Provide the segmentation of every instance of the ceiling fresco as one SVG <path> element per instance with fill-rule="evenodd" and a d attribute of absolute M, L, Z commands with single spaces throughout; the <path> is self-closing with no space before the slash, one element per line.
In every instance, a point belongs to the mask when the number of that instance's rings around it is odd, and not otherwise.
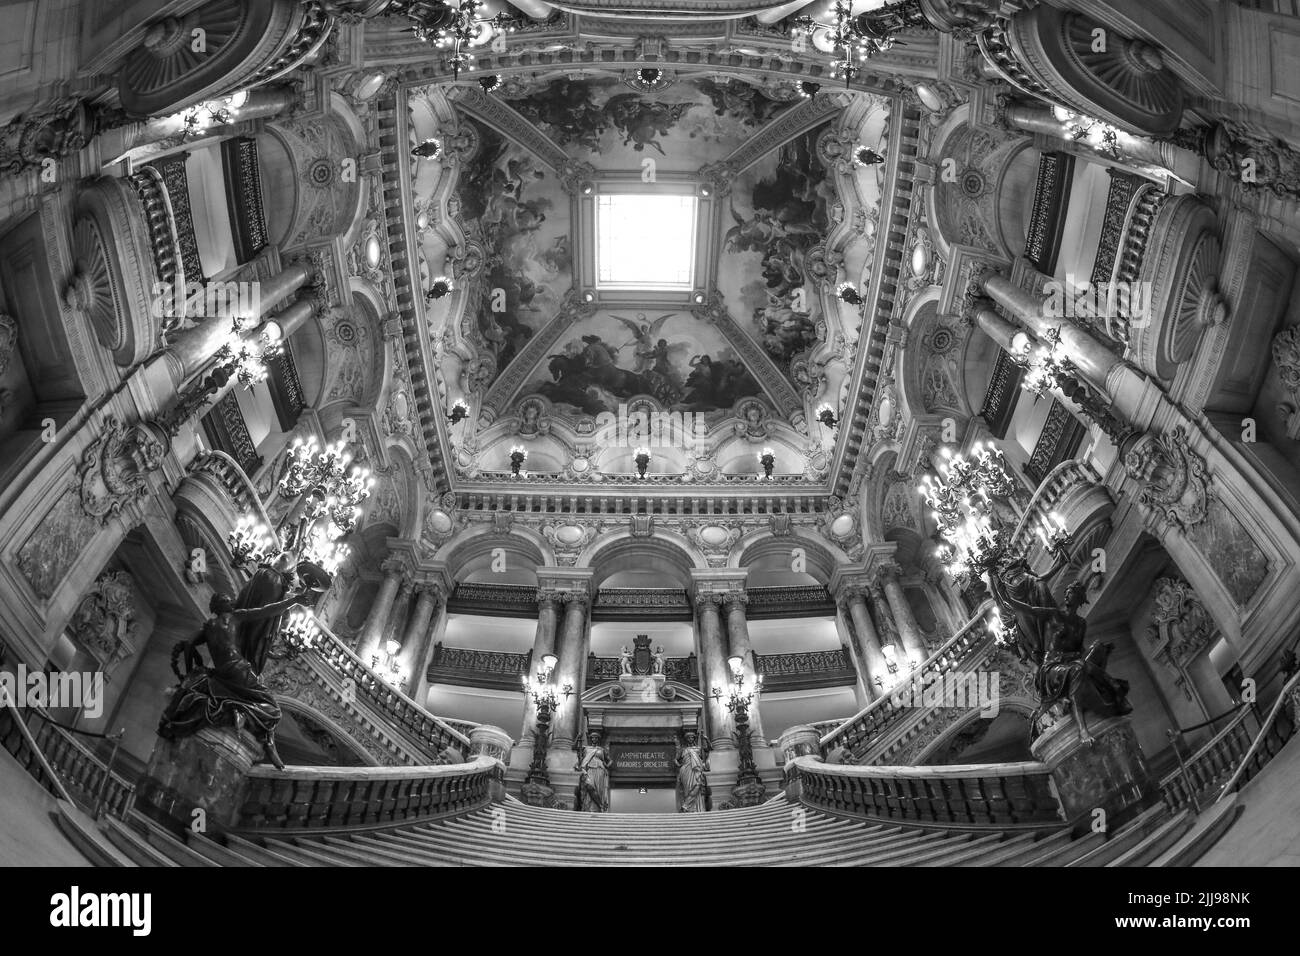
<path fill-rule="evenodd" d="M 445 401 L 464 400 L 479 411 L 453 437 L 456 460 L 495 461 L 498 442 L 541 439 L 528 420 L 504 429 L 493 424 L 543 409 L 552 441 L 577 442 L 590 420 L 628 404 L 703 415 L 714 447 L 734 432 L 749 441 L 780 441 L 819 461 L 836 438 L 833 431 L 808 432 L 813 408 L 848 383 L 862 314 L 834 298 L 835 283 L 846 274 L 859 278 L 874 258 L 874 230 L 885 179 L 883 166 L 854 166 L 848 159 L 855 143 L 888 152 L 890 100 L 873 95 L 802 97 L 791 82 L 761 84 L 723 74 L 666 77 L 659 89 L 637 89 L 637 73 L 514 78 L 490 96 L 471 88 L 455 97 L 422 88 L 411 111 L 413 143 L 427 136 L 446 137 L 449 161 L 418 167 L 417 209 L 445 204 L 452 230 L 430 228 L 422 235 L 430 265 L 444 260 L 464 280 L 451 312 L 426 312 L 445 351 Z M 599 241 L 598 201 L 603 195 L 654 195 L 655 179 L 644 174 L 650 158 L 669 195 L 692 195 L 698 200 L 692 282 L 682 291 L 648 283 L 601 285 L 592 259 Z M 646 221 L 645 235 L 662 235 L 662 221 Z"/>
<path fill-rule="evenodd" d="M 816 152 L 816 141 L 829 123 L 795 138 L 743 173 L 731 190 L 722 260 L 718 270 L 718 286 L 737 320 L 787 374 L 793 358 L 810 350 L 817 342 L 816 327 L 819 310 L 814 288 L 809 285 L 806 264 L 808 253 L 824 241 L 830 224 L 828 210 L 836 196 L 834 186 Z"/>
<path fill-rule="evenodd" d="M 570 201 L 551 171 L 527 152 L 483 124 L 467 119 L 480 140 L 476 154 L 463 167 L 456 188 L 467 238 L 482 244 L 487 259 L 475 327 L 483 345 L 494 356 L 497 370 L 506 368 L 535 332 L 555 316 L 561 300 L 572 284 Z"/>
<path fill-rule="evenodd" d="M 657 314 L 600 312 L 575 323 L 529 379 L 522 392 L 547 397 L 558 411 L 576 415 L 595 415 L 617 411 L 620 404 L 640 395 L 652 398 L 666 410 L 711 413 L 730 409 L 740 399 L 761 394 L 762 388 L 713 324 L 683 312 Z"/>
<path fill-rule="evenodd" d="M 758 128 L 790 107 L 791 102 L 777 100 L 755 87 L 735 79 L 700 78 L 679 82 L 652 92 L 636 92 L 617 79 L 575 80 L 561 77 L 522 97 L 508 99 L 509 104 L 578 160 L 602 170 L 640 169 L 644 158 L 653 158 L 664 171 L 694 171 L 710 158 L 722 158 L 740 146 Z"/>

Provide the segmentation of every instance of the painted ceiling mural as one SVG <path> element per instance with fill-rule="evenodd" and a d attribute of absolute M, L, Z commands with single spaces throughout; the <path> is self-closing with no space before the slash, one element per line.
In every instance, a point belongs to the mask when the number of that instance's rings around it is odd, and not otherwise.
<path fill-rule="evenodd" d="M 573 325 L 524 386 L 523 395 L 542 395 L 563 413 L 592 416 L 617 411 L 620 404 L 638 396 L 648 396 L 670 411 L 711 413 L 729 409 L 740 399 L 761 394 L 761 387 L 717 329 L 687 312 L 651 313 L 604 310 Z"/>
<path fill-rule="evenodd" d="M 448 400 L 459 392 L 488 412 L 464 437 L 459 456 L 492 461 L 496 443 L 530 436 L 583 434 L 584 421 L 648 400 L 665 411 L 702 413 L 710 428 L 762 442 L 807 434 L 799 397 L 833 391 L 849 370 L 826 371 L 846 354 L 840 346 L 855 339 L 862 316 L 822 308 L 835 272 L 823 254 L 832 232 L 842 250 L 846 214 L 859 238 L 844 267 L 857 276 L 872 256 L 871 226 L 881 195 L 881 167 L 849 168 L 844 156 L 855 141 L 886 149 L 889 108 L 885 98 L 864 97 L 821 112 L 824 118 L 811 128 L 792 112 L 809 103 L 789 84 L 762 84 L 718 74 L 673 78 L 658 90 L 638 90 L 621 75 L 551 76 L 507 84 L 490 98 L 458 103 L 429 92 L 412 113 L 417 135 L 445 135 L 455 115 L 456 159 L 447 207 L 462 233 L 451 242 L 429 230 L 429 272 L 462 240 L 467 261 L 480 262 L 464 285 L 464 315 L 448 327 Z M 698 286 L 720 292 L 723 311 L 690 308 L 650 289 L 620 301 L 580 300 L 577 275 L 595 237 L 591 217 L 573 218 L 582 201 L 573 176 L 586 165 L 617 183 L 638 178 L 647 159 L 679 181 L 714 163 L 736 162 L 741 170 L 714 203 Z M 475 437 L 510 409 L 522 417 L 518 427 Z M 782 410 L 756 431 L 754 421 Z M 560 150 L 539 143 L 538 131 Z"/>
<path fill-rule="evenodd" d="M 807 283 L 806 256 L 825 239 L 829 226 L 828 206 L 836 199 L 834 187 L 815 150 L 818 137 L 830 126 L 829 122 L 792 140 L 742 174 L 732 190 L 723 250 L 724 260 L 719 265 L 718 286 L 739 321 L 787 375 L 793 359 L 811 349 L 817 342 L 816 325 L 820 310 L 815 289 Z"/>
<path fill-rule="evenodd" d="M 480 284 L 476 328 L 483 345 L 494 356 L 497 370 L 505 369 L 536 331 L 556 315 L 562 297 L 572 284 L 572 265 L 569 200 L 550 170 L 529 153 L 485 125 L 462 117 L 478 134 L 478 150 L 461 172 L 456 191 L 468 238 L 481 242 L 486 254 L 486 269 Z"/>
<path fill-rule="evenodd" d="M 705 157 L 724 157 L 742 144 L 758 128 L 792 105 L 775 99 L 757 88 L 735 79 L 700 78 L 681 82 L 653 92 L 635 92 L 617 79 L 558 79 L 551 80 L 542 88 L 508 101 L 512 107 L 575 157 L 602 169 L 640 169 L 644 158 L 654 158 L 661 169 L 672 171 L 697 170 Z"/>

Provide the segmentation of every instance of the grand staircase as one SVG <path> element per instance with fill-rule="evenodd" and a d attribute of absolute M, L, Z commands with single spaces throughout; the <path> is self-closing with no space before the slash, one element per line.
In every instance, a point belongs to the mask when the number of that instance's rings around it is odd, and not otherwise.
<path fill-rule="evenodd" d="M 138 814 L 125 823 L 110 818 L 97 832 L 69 813 L 61 822 L 71 839 L 97 864 L 115 866 L 674 866 L 1142 866 L 1161 861 L 1192 824 L 1189 812 L 1172 815 L 1156 806 L 1107 839 L 1095 833 L 1074 840 L 1066 830 L 988 831 L 931 830 L 845 819 L 793 804 L 780 795 L 762 806 L 708 814 L 584 814 L 531 807 L 511 798 L 460 817 L 376 831 L 329 835 L 227 836 L 218 840 L 187 832 L 180 838 Z"/>

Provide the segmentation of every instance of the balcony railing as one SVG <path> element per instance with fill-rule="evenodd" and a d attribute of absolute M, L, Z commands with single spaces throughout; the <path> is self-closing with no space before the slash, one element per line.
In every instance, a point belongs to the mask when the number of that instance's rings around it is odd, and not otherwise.
<path fill-rule="evenodd" d="M 825 764 L 811 755 L 795 758 L 793 768 L 801 785 L 801 803 L 827 811 L 876 821 L 976 830 L 981 829 L 1036 828 L 1061 824 L 1060 808 L 1047 766 L 1037 762 L 931 767 L 869 767 Z"/>
<path fill-rule="evenodd" d="M 160 283 L 172 289 L 176 310 L 181 314 L 162 317 L 163 331 L 171 331 L 180 327 L 184 320 L 184 290 L 187 279 L 174 213 L 162 175 L 156 168 L 145 166 L 126 179 L 134 189 L 143 208 L 145 225 L 156 275 Z"/>
<path fill-rule="evenodd" d="M 255 474 L 262 466 L 264 460 L 258 453 L 238 402 L 237 392 L 231 391 L 226 394 L 205 413 L 201 420 L 205 436 L 212 446 L 230 456 L 247 475 Z"/>
<path fill-rule="evenodd" d="M 1115 288 L 1135 282 L 1140 275 L 1153 223 L 1160 208 L 1169 197 L 1167 193 L 1149 181 L 1133 175 L 1111 171 L 1111 180 L 1098 247 L 1091 279 L 1094 287 Z M 1129 343 L 1132 317 L 1127 302 L 1119 296 L 1111 315 L 1094 319 L 1091 324 L 1095 330 L 1125 348 Z"/>
<path fill-rule="evenodd" d="M 761 655 L 755 654 L 755 666 L 764 679 L 764 691 L 778 691 L 851 685 L 855 683 L 857 678 L 849 648 L 845 646 L 832 650 Z"/>
<path fill-rule="evenodd" d="M 1037 486 L 1051 471 L 1064 462 L 1074 458 L 1087 432 L 1087 428 L 1058 400 L 1050 397 L 1051 405 L 1032 453 L 1024 468 L 1025 475 Z"/>
<path fill-rule="evenodd" d="M 201 455 L 192 462 L 188 469 L 188 478 L 212 483 L 224 493 L 235 507 L 234 512 L 236 517 L 250 512 L 268 528 L 274 527 L 248 475 L 235 459 L 221 450 L 212 450 Z"/>
<path fill-rule="evenodd" d="M 1100 478 L 1087 462 L 1080 460 L 1070 460 L 1059 465 L 1045 476 L 1034 493 L 1016 530 L 1012 536 L 1010 548 L 1014 552 L 1027 552 L 1033 544 L 1034 537 L 1045 516 L 1060 507 L 1063 501 L 1082 486 L 1092 487 L 1100 484 Z"/>
<path fill-rule="evenodd" d="M 1074 155 L 1058 152 L 1044 152 L 1040 157 L 1037 180 L 1026 240 L 1025 256 L 1039 272 L 1050 276 L 1054 272 L 1060 248 L 1075 161 Z"/>
<path fill-rule="evenodd" d="M 618 680 L 621 673 L 621 659 L 616 657 L 597 657 L 594 653 L 589 655 L 586 676 L 586 686 L 589 688 L 601 683 Z M 696 655 L 692 654 L 684 658 L 665 658 L 665 676 L 670 680 L 692 687 L 699 687 L 698 661 Z"/>
<path fill-rule="evenodd" d="M 289 831 L 323 833 L 412 824 L 466 814 L 492 802 L 494 788 L 504 777 L 502 764 L 494 758 L 480 757 L 470 763 L 416 768 L 291 768 L 283 772 L 259 765 L 252 768 L 245 778 L 236 832 L 268 833 Z"/>
<path fill-rule="evenodd" d="M 466 686 L 516 690 L 520 690 L 520 678 L 529 674 L 533 652 L 516 653 L 449 647 L 439 641 L 435 646 L 427 677 L 430 682 Z"/>
<path fill-rule="evenodd" d="M 188 152 L 165 157 L 147 165 L 158 171 L 168 199 L 172 215 L 172 222 L 186 282 L 205 282 L 190 201 L 186 163 Z"/>
<path fill-rule="evenodd" d="M 228 209 L 237 261 L 242 264 L 255 258 L 269 243 L 260 179 L 256 140 L 250 137 L 238 137 L 222 141 L 222 156 L 225 175 Z"/>
<path fill-rule="evenodd" d="M 987 390 L 981 413 L 993 437 L 1000 439 L 1005 438 L 1010 423 L 1021 391 L 1020 385 L 1024 375 L 1024 369 L 1013 361 L 1006 350 L 999 348 L 997 357 Z"/>

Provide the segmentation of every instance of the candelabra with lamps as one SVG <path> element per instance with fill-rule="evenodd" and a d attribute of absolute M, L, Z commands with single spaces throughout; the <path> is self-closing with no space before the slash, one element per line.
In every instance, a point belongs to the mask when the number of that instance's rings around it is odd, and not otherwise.
<path fill-rule="evenodd" d="M 531 697 L 536 711 L 536 726 L 531 760 L 525 783 L 550 788 L 550 782 L 546 764 L 546 756 L 549 744 L 550 729 L 554 714 L 560 705 L 560 700 L 551 679 L 557 660 L 554 654 L 544 654 L 532 679 L 527 675 L 520 675 L 524 694 Z M 572 684 L 565 684 L 560 691 L 566 701 L 573 693 Z"/>
<path fill-rule="evenodd" d="M 754 759 L 749 715 L 750 709 L 761 690 L 763 681 L 762 675 L 757 676 L 752 690 L 745 691 L 744 661 L 739 655 L 728 658 L 730 681 L 726 701 L 727 710 L 733 717 L 735 728 L 733 736 L 739 760 L 737 786 L 757 784 L 762 787 Z M 712 689 L 711 695 L 715 700 L 722 701 L 724 697 L 724 689 L 715 685 Z"/>

